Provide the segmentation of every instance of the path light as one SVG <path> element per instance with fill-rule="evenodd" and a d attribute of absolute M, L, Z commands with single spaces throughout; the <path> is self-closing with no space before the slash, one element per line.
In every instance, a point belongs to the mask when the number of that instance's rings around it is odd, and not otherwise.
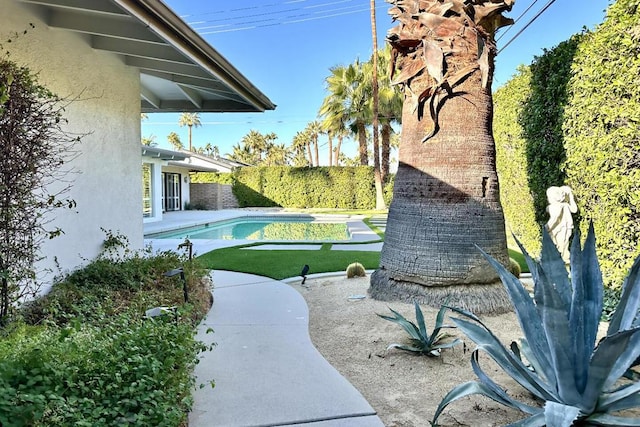
<path fill-rule="evenodd" d="M 301 284 L 305 284 L 306 278 L 307 273 L 308 275 L 309 269 L 309 265 L 305 264 L 302 269 L 301 274 L 301 275 L 303 279 L 301 283 Z"/>
<path fill-rule="evenodd" d="M 183 288 L 184 300 L 186 304 L 188 301 L 188 297 L 187 284 L 185 276 L 183 267 L 180 267 L 175 269 L 168 271 L 163 274 L 166 277 L 173 277 L 179 274 L 181 280 L 183 284 Z"/>

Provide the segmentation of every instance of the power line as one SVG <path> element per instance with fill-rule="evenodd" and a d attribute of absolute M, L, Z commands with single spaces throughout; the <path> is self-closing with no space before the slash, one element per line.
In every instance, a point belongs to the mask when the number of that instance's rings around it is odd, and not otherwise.
<path fill-rule="evenodd" d="M 540 16 L 556 1 L 554 0 L 549 0 L 549 1 L 530 21 L 509 40 L 498 52 L 497 54 L 499 54 L 507 47 L 520 35 Z"/>
<path fill-rule="evenodd" d="M 526 9 L 525 11 L 516 18 L 513 24 L 513 25 L 510 26 L 495 40 L 498 41 L 503 37 L 512 29 L 513 29 L 520 19 L 524 17 L 529 11 L 539 0 L 534 0 Z"/>

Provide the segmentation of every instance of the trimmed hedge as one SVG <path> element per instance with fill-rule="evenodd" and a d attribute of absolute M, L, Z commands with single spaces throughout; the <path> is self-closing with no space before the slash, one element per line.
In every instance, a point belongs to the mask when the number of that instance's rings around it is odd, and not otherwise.
<path fill-rule="evenodd" d="M 200 172 L 196 173 L 190 173 L 190 182 L 195 183 L 211 183 L 228 184 L 232 184 L 233 180 L 232 173 L 216 172 Z"/>
<path fill-rule="evenodd" d="M 579 45 L 572 67 L 573 75 L 569 84 L 569 100 L 564 111 L 564 129 L 567 158 L 565 166 L 568 184 L 573 188 L 582 217 L 581 229 L 586 229 L 589 222 L 593 221 L 598 241 L 598 250 L 605 283 L 611 286 L 619 286 L 635 258 L 640 254 L 640 39 L 640 0 L 619 0 L 608 8 L 606 20 L 593 32 L 586 35 Z"/>
<path fill-rule="evenodd" d="M 517 120 L 520 112 L 530 95 L 531 72 L 530 67 L 520 67 L 517 74 L 494 94 L 494 137 L 496 145 L 496 164 L 500 182 L 500 198 L 507 225 L 507 233 L 513 233 L 532 254 L 539 254 L 541 247 L 541 240 L 540 227 L 535 217 L 534 199 L 529 187 L 528 177 L 527 142 L 523 135 L 523 130 Z"/>
<path fill-rule="evenodd" d="M 354 209 L 375 209 L 375 193 L 373 168 L 364 166 L 350 167 L 318 167 L 312 168 L 304 167 L 300 168 L 284 166 L 272 167 L 247 167 L 236 170 L 233 174 L 233 192 L 241 207 L 271 207 L 276 206 L 296 208 L 331 208 Z M 386 199 L 389 201 L 392 185 L 385 185 Z"/>

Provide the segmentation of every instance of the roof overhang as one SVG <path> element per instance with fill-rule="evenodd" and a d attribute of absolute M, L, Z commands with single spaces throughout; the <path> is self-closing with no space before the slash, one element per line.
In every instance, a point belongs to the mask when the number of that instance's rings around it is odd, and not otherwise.
<path fill-rule="evenodd" d="M 49 27 L 62 29 L 87 35 L 88 42 L 94 49 L 108 51 L 120 56 L 127 65 L 140 69 L 141 97 L 141 111 L 149 113 L 158 112 L 261 112 L 275 109 L 275 105 L 259 90 L 222 56 L 160 0 L 19 0 L 38 9 Z"/>
<path fill-rule="evenodd" d="M 148 146 L 143 145 L 141 149 L 143 157 L 153 158 L 157 158 L 165 161 L 174 160 L 179 161 L 184 160 L 190 156 L 188 154 L 184 154 L 180 152 Z"/>
<path fill-rule="evenodd" d="M 219 172 L 219 170 L 214 167 L 210 167 L 201 165 L 196 165 L 189 163 L 186 161 L 169 161 L 167 166 L 172 166 L 176 167 L 185 168 L 189 170 L 189 172 Z"/>

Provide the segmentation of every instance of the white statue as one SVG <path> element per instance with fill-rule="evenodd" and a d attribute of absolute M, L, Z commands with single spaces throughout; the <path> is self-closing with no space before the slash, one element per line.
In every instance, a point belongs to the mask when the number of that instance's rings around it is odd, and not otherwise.
<path fill-rule="evenodd" d="M 569 263 L 569 241 L 572 233 L 573 225 L 572 213 L 577 213 L 577 208 L 571 188 L 568 186 L 557 187 L 553 186 L 548 188 L 546 192 L 549 204 L 547 208 L 549 219 L 545 227 L 549 233 L 552 240 L 558 249 L 565 263 Z"/>

